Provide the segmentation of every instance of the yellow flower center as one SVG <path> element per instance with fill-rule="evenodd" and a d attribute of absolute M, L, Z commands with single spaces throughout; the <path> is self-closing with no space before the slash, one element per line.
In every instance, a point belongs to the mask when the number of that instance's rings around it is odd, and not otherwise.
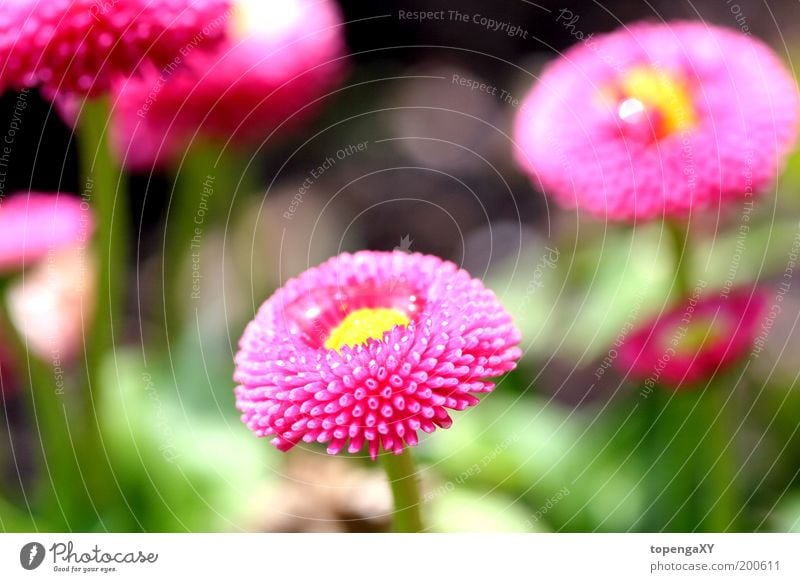
<path fill-rule="evenodd" d="M 252 35 L 263 38 L 271 39 L 276 38 L 293 27 L 301 25 L 303 14 L 301 2 L 294 0 L 285 0 L 281 1 L 269 0 L 236 0 L 233 4 L 230 20 L 229 34 L 234 39 L 239 40 L 248 38 Z"/>
<path fill-rule="evenodd" d="M 701 353 L 724 338 L 724 326 L 718 316 L 716 320 L 712 317 L 701 317 L 676 331 L 675 352 L 681 355 L 689 355 Z"/>
<path fill-rule="evenodd" d="M 644 66 L 640 66 L 632 69 L 625 74 L 621 84 L 621 90 L 624 96 L 624 100 L 619 107 L 620 116 L 625 119 L 630 115 L 634 115 L 648 109 L 657 111 L 660 115 L 661 130 L 665 135 L 684 130 L 694 125 L 696 120 L 696 114 L 689 91 L 686 86 L 673 76 L 665 72 Z"/>
<path fill-rule="evenodd" d="M 382 339 L 383 335 L 397 325 L 407 326 L 410 322 L 409 318 L 401 311 L 391 308 L 361 308 L 348 314 L 342 322 L 332 330 L 324 345 L 328 349 L 334 349 L 340 352 L 343 346 L 353 347 L 360 344 L 364 344 L 369 339 Z"/>

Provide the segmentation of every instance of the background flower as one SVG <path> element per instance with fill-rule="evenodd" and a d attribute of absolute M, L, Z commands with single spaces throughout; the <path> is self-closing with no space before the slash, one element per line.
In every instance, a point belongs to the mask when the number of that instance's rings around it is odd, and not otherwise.
<path fill-rule="evenodd" d="M 639 23 L 582 41 L 548 67 L 523 105 L 515 125 L 516 154 L 518 161 L 558 203 L 615 220 L 651 219 L 659 215 L 685 216 L 690 210 L 719 204 L 730 199 L 759 192 L 771 184 L 796 137 L 798 124 L 798 94 L 796 83 L 774 53 L 759 40 L 739 32 L 699 22 L 672 22 L 664 24 Z"/>
<path fill-rule="evenodd" d="M 248 427 L 259 436 L 274 435 L 273 444 L 286 451 L 301 441 L 328 443 L 328 452 L 335 455 L 349 442 L 348 452 L 356 453 L 366 444 L 373 460 L 381 449 L 399 454 L 406 445 L 417 445 L 417 431 L 432 432 L 437 426 L 447 428 L 453 423 L 446 409 L 462 410 L 479 402 L 474 394 L 491 391 L 493 384 L 485 380 L 512 370 L 521 352 L 516 346 L 521 336 L 493 293 L 454 264 L 432 256 L 394 252 L 363 252 L 340 255 L 288 282 L 266 302 L 244 332 L 236 358 L 237 404 Z"/>
<path fill-rule="evenodd" d="M 765 306 L 765 297 L 758 291 L 738 290 L 727 296 L 714 296 L 699 300 L 695 297 L 635 331 L 619 349 L 618 367 L 622 373 L 629 374 L 632 380 L 647 381 L 676 388 L 688 387 L 708 379 L 742 358 L 752 346 L 761 323 L 760 316 Z"/>
<path fill-rule="evenodd" d="M 7 301 L 12 322 L 26 340 L 27 347 L 44 362 L 54 358 L 60 361 L 71 359 L 83 350 L 85 337 L 91 326 L 94 298 L 95 265 L 83 247 L 70 247 L 50 254 L 46 260 L 39 263 L 22 279 L 15 281 L 9 288 Z"/>
<path fill-rule="evenodd" d="M 211 46 L 223 37 L 229 2 L 224 0 L 13 0 L 4 3 L 0 12 L 0 62 L 5 63 L 0 78 L 0 88 L 44 85 L 55 95 L 62 92 L 94 95 L 108 90 L 116 76 L 129 76 L 146 62 L 161 67 L 180 57 L 184 50 Z"/>
<path fill-rule="evenodd" d="M 168 162 L 194 138 L 209 138 L 224 141 L 231 139 L 237 144 L 260 144 L 274 129 L 293 127 L 317 108 L 313 101 L 335 86 L 342 76 L 345 48 L 341 15 L 335 3 L 329 0 L 287 0 L 280 2 L 265 2 L 258 0 L 235 0 L 231 19 L 227 24 L 228 40 L 213 52 L 193 51 L 175 65 L 158 70 L 151 68 L 145 74 L 127 80 L 118 87 L 114 135 L 118 151 L 129 167 L 141 169 Z"/>
<path fill-rule="evenodd" d="M 93 229 L 93 219 L 87 203 L 69 195 L 32 192 L 14 194 L 0 201 L 0 272 L 8 271 L 28 267 L 52 253 L 64 248 L 86 243 Z"/>

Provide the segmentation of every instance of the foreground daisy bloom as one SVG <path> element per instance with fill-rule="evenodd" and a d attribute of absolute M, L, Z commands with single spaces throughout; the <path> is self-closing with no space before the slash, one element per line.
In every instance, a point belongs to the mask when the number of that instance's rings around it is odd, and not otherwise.
<path fill-rule="evenodd" d="M 798 91 L 795 81 L 774 53 L 764 43 L 738 32 L 697 22 L 675 22 L 667 24 L 638 23 L 608 34 L 593 37 L 572 48 L 544 71 L 536 87 L 524 102 L 515 124 L 516 156 L 520 165 L 532 175 L 538 185 L 564 207 L 581 209 L 602 218 L 631 221 L 666 216 L 683 217 L 693 209 L 705 208 L 762 191 L 774 181 L 783 161 L 795 141 L 798 129 Z"/>
<path fill-rule="evenodd" d="M 361 251 L 355 254 L 342 254 L 292 280 L 267 300 L 244 332 L 236 359 L 236 400 L 244 422 L 259 436 L 274 435 L 273 444 L 285 452 L 301 441 L 327 443 L 329 453 L 358 452 L 366 445 L 373 460 L 382 449 L 397 454 L 418 442 L 417 430 L 429 432 L 452 425 L 447 409 L 459 411 L 479 403 L 476 394 L 492 391 L 490 379 L 513 369 L 521 353 L 517 346 L 521 335 L 493 292 L 452 263 L 418 253 Z"/>
<path fill-rule="evenodd" d="M 32 192 L 12 194 L 0 201 L 0 274 L 25 268 L 37 263 L 52 253 L 69 247 L 85 245 L 93 229 L 93 219 L 88 204 L 75 197 L 62 194 L 49 194 Z"/>
<path fill-rule="evenodd" d="M 658 384 L 675 388 L 690 387 L 704 381 L 738 361 L 751 349 L 761 324 L 760 316 L 766 302 L 763 296 L 750 290 L 741 290 L 724 297 L 715 296 L 700 300 L 692 298 L 634 332 L 619 349 L 616 363 L 621 372 L 636 380 L 652 385 Z"/>
<path fill-rule="evenodd" d="M 119 156 L 130 169 L 146 169 L 171 163 L 192 139 L 209 138 L 225 142 L 230 139 L 237 145 L 258 145 L 280 126 L 292 127 L 313 112 L 316 100 L 337 85 L 342 77 L 345 51 L 344 30 L 339 9 L 333 0 L 233 0 L 232 16 L 227 25 L 227 41 L 213 51 L 193 51 L 176 66 L 149 70 L 142 75 L 129 79 L 119 86 L 114 118 L 114 138 Z"/>
<path fill-rule="evenodd" d="M 131 75 L 146 62 L 161 67 L 181 57 L 182 51 L 211 46 L 222 38 L 228 18 L 229 0 L 11 0 L 3 3 L 0 17 L 0 89 L 42 85 L 52 94 L 71 93 L 94 95 L 107 91 L 117 77 Z"/>

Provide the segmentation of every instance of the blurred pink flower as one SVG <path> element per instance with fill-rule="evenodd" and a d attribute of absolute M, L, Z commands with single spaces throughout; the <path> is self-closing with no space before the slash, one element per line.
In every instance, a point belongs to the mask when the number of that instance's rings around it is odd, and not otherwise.
<path fill-rule="evenodd" d="M 89 332 L 94 303 L 95 263 L 82 247 L 71 247 L 52 253 L 46 260 L 39 263 L 28 273 L 10 286 L 7 299 L 12 322 L 26 342 L 30 351 L 42 360 L 58 362 L 72 358 L 83 351 L 85 333 Z"/>
<path fill-rule="evenodd" d="M 761 322 L 760 315 L 765 305 L 765 297 L 758 291 L 738 290 L 725 297 L 716 296 L 703 299 L 693 298 L 643 326 L 631 335 L 620 348 L 616 362 L 620 371 L 636 380 L 676 388 L 686 388 L 709 379 L 715 374 L 741 359 L 753 345 Z"/>
<path fill-rule="evenodd" d="M 146 74 L 131 78 L 119 85 L 114 118 L 114 138 L 119 155 L 130 169 L 149 169 L 154 165 L 168 164 L 197 136 L 224 141 L 231 139 L 238 144 L 259 144 L 284 124 L 289 127 L 308 116 L 315 108 L 314 100 L 333 88 L 342 77 L 345 51 L 344 34 L 340 12 L 334 0 L 285 0 L 278 2 L 255 0 L 233 0 L 233 15 L 228 25 L 228 41 L 213 52 L 193 52 L 175 66 L 149 70 Z"/>
<path fill-rule="evenodd" d="M 32 192 L 14 194 L 0 200 L 0 273 L 26 268 L 45 258 L 49 254 L 63 248 L 85 244 L 93 231 L 93 218 L 88 204 L 80 199 L 62 194 L 50 194 Z"/>
<path fill-rule="evenodd" d="M 0 62 L 4 63 L 0 73 L 0 88 L 44 85 L 50 94 L 75 93 L 82 95 L 94 95 L 108 90 L 116 77 L 132 75 L 143 63 L 152 63 L 161 68 L 181 56 L 182 52 L 199 47 L 209 47 L 222 38 L 228 18 L 229 0 L 9 0 L 4 3 L 0 12 Z"/>
<path fill-rule="evenodd" d="M 454 264 L 429 255 L 366 251 L 340 255 L 288 282 L 266 301 L 244 332 L 236 359 L 236 398 L 244 423 L 259 436 L 274 435 L 273 444 L 286 451 L 301 441 L 327 443 L 330 455 L 340 452 L 349 441 L 348 452 L 356 453 L 366 445 L 373 460 L 382 449 L 397 454 L 418 443 L 417 430 L 429 432 L 452 425 L 447 409 L 463 410 L 480 402 L 474 394 L 492 391 L 493 383 L 486 381 L 514 368 L 519 355 L 519 331 L 492 291 Z"/>
<path fill-rule="evenodd" d="M 795 142 L 798 129 L 798 91 L 794 79 L 770 48 L 758 40 L 735 31 L 698 22 L 675 22 L 666 24 L 638 23 L 608 34 L 588 37 L 549 66 L 524 102 L 515 123 L 516 157 L 543 190 L 560 204 L 614 220 L 651 219 L 662 215 L 683 217 L 691 211 L 762 191 L 775 180 L 783 161 Z"/>

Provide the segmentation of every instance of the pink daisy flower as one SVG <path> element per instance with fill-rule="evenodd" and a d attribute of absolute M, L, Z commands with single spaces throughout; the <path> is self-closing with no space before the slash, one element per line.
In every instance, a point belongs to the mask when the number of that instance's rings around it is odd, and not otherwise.
<path fill-rule="evenodd" d="M 77 198 L 65 195 L 32 192 L 14 194 L 0 200 L 0 273 L 25 268 L 45 258 L 50 254 L 67 247 L 80 246 L 86 243 L 93 229 L 93 220 L 89 205 Z"/>
<path fill-rule="evenodd" d="M 698 22 L 676 22 L 668 24 L 639 23 L 605 35 L 592 37 L 572 48 L 544 71 L 537 86 L 525 100 L 515 123 L 516 157 L 523 168 L 529 171 L 544 191 L 565 207 L 582 209 L 597 216 L 617 220 L 651 219 L 660 216 L 686 216 L 692 209 L 710 207 L 735 198 L 760 192 L 774 181 L 782 163 L 795 141 L 798 129 L 798 92 L 796 83 L 776 55 L 761 41 L 734 31 Z"/>
<path fill-rule="evenodd" d="M 0 60 L 4 65 L 0 72 L 0 88 L 43 85 L 52 93 L 64 92 L 85 95 L 94 95 L 108 90 L 116 77 L 132 75 L 144 62 L 150 62 L 160 67 L 179 59 L 184 51 L 211 46 L 222 38 L 228 18 L 229 0 L 7 0 L 0 11 Z"/>
<path fill-rule="evenodd" d="M 288 282 L 266 302 L 244 332 L 236 359 L 236 398 L 244 423 L 259 436 L 274 435 L 272 443 L 285 452 L 301 441 L 327 443 L 330 455 L 345 449 L 354 454 L 366 445 L 373 460 L 382 449 L 397 454 L 418 442 L 417 430 L 429 432 L 452 425 L 447 409 L 459 411 L 479 403 L 476 394 L 492 391 L 490 379 L 513 369 L 521 353 L 517 345 L 521 335 L 493 292 L 452 263 L 418 253 L 361 251 L 355 254 L 342 254 Z"/>
<path fill-rule="evenodd" d="M 633 379 L 675 388 L 690 387 L 707 380 L 715 374 L 741 359 L 750 349 L 757 335 L 760 324 L 760 315 L 765 305 L 765 297 L 758 292 L 753 293 L 749 290 L 738 290 L 725 297 L 716 296 L 703 299 L 692 298 L 634 332 L 620 348 L 616 362 L 619 369 Z"/>
<path fill-rule="evenodd" d="M 119 154 L 129 168 L 144 169 L 169 163 L 197 135 L 223 141 L 231 139 L 238 145 L 258 144 L 285 122 L 289 127 L 307 117 L 313 110 L 314 101 L 334 87 L 342 77 L 345 51 L 344 31 L 338 6 L 331 0 L 284 0 L 280 2 L 266 2 L 262 0 L 233 0 L 233 16 L 228 24 L 228 40 L 213 52 L 193 52 L 175 68 L 154 69 L 139 77 L 131 78 L 119 86 L 114 118 L 114 137 Z"/>

